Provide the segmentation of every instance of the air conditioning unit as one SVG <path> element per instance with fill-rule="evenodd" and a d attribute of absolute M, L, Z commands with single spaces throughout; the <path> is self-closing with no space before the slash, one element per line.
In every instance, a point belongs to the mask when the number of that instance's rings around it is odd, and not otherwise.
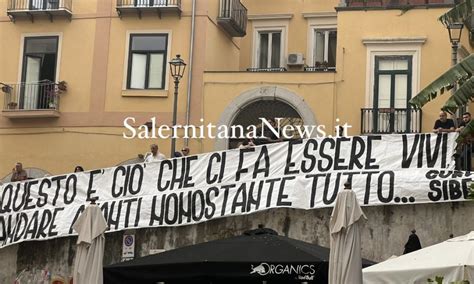
<path fill-rule="evenodd" d="M 303 55 L 302 53 L 293 53 L 288 55 L 287 65 L 291 66 L 302 65 L 304 64 L 304 60 Z"/>

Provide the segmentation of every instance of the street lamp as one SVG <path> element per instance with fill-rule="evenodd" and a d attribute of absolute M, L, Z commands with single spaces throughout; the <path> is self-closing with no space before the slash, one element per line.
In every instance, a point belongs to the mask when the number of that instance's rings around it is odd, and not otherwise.
<path fill-rule="evenodd" d="M 450 41 L 452 45 L 452 66 L 453 66 L 457 64 L 457 53 L 458 45 L 460 41 L 463 27 L 463 23 L 451 23 L 453 24 L 449 24 L 448 29 Z"/>
<path fill-rule="evenodd" d="M 452 23 L 448 25 L 449 38 L 452 46 L 452 54 L 451 58 L 452 60 L 451 65 L 453 66 L 457 64 L 457 55 L 458 45 L 460 41 L 463 27 L 463 23 Z M 470 155 L 468 158 L 464 151 L 462 155 L 458 161 L 456 161 L 456 167 L 460 169 L 466 169 L 467 159 L 471 159 Z M 462 115 L 465 111 L 465 106 L 462 106 L 458 111 L 458 117 Z M 457 88 L 456 81 L 452 89 L 452 94 L 454 94 Z M 456 126 L 457 124 L 457 118 L 456 120 Z"/>
<path fill-rule="evenodd" d="M 171 153 L 170 158 L 174 158 L 175 148 L 176 131 L 175 127 L 177 122 L 177 106 L 178 92 L 179 80 L 183 77 L 186 66 L 186 64 L 183 59 L 181 59 L 179 53 L 176 57 L 169 62 L 171 75 L 174 80 L 175 87 L 174 94 L 173 120 L 173 127 L 171 145 Z"/>
<path fill-rule="evenodd" d="M 452 44 L 452 45 L 457 47 L 457 46 L 460 41 L 462 31 L 463 27 L 463 23 L 451 23 L 448 27 L 449 37 Z"/>

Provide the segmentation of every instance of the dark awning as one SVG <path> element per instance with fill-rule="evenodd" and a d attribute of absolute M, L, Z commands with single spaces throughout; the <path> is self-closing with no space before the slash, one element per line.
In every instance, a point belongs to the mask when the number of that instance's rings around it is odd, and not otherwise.
<path fill-rule="evenodd" d="M 231 279 L 240 281 L 260 283 L 263 279 L 273 284 L 272 280 L 281 281 L 285 283 L 300 283 L 304 281 L 311 283 L 327 283 L 329 249 L 316 245 L 274 234 L 271 229 L 257 229 L 240 236 L 202 243 L 136 259 L 131 261 L 104 266 L 104 284 L 139 283 L 145 283 L 156 284 L 159 280 L 164 282 L 190 280 L 217 283 L 231 283 Z M 373 264 L 366 261 L 366 265 Z"/>

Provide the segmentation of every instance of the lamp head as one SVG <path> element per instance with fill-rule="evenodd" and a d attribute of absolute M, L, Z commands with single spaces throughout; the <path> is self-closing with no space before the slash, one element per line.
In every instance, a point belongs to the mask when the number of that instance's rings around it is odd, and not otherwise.
<path fill-rule="evenodd" d="M 463 23 L 453 23 L 448 26 L 449 37 L 452 44 L 454 45 L 459 43 L 461 38 L 461 34 L 463 29 Z"/>
<path fill-rule="evenodd" d="M 179 54 L 169 62 L 170 66 L 171 75 L 176 81 L 176 79 L 179 80 L 183 77 L 186 66 L 186 64 Z"/>

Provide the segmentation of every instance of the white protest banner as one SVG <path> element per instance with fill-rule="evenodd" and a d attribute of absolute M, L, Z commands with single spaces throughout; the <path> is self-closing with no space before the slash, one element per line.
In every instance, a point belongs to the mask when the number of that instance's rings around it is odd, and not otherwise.
<path fill-rule="evenodd" d="M 332 206 L 343 183 L 350 178 L 352 186 L 362 205 L 374 205 L 462 201 L 467 196 L 469 183 L 473 180 L 470 173 L 455 171 L 452 157 L 454 150 L 456 134 L 413 134 L 409 135 L 383 135 L 312 139 L 265 145 L 247 149 L 237 149 L 166 160 L 154 163 L 129 165 L 6 184 L 0 188 L 0 247 L 28 240 L 42 240 L 73 235 L 72 226 L 90 199 L 96 197 L 110 228 L 108 232 L 136 228 L 188 225 L 222 217 L 247 214 L 272 208 L 284 207 L 304 209 L 312 209 Z"/>

